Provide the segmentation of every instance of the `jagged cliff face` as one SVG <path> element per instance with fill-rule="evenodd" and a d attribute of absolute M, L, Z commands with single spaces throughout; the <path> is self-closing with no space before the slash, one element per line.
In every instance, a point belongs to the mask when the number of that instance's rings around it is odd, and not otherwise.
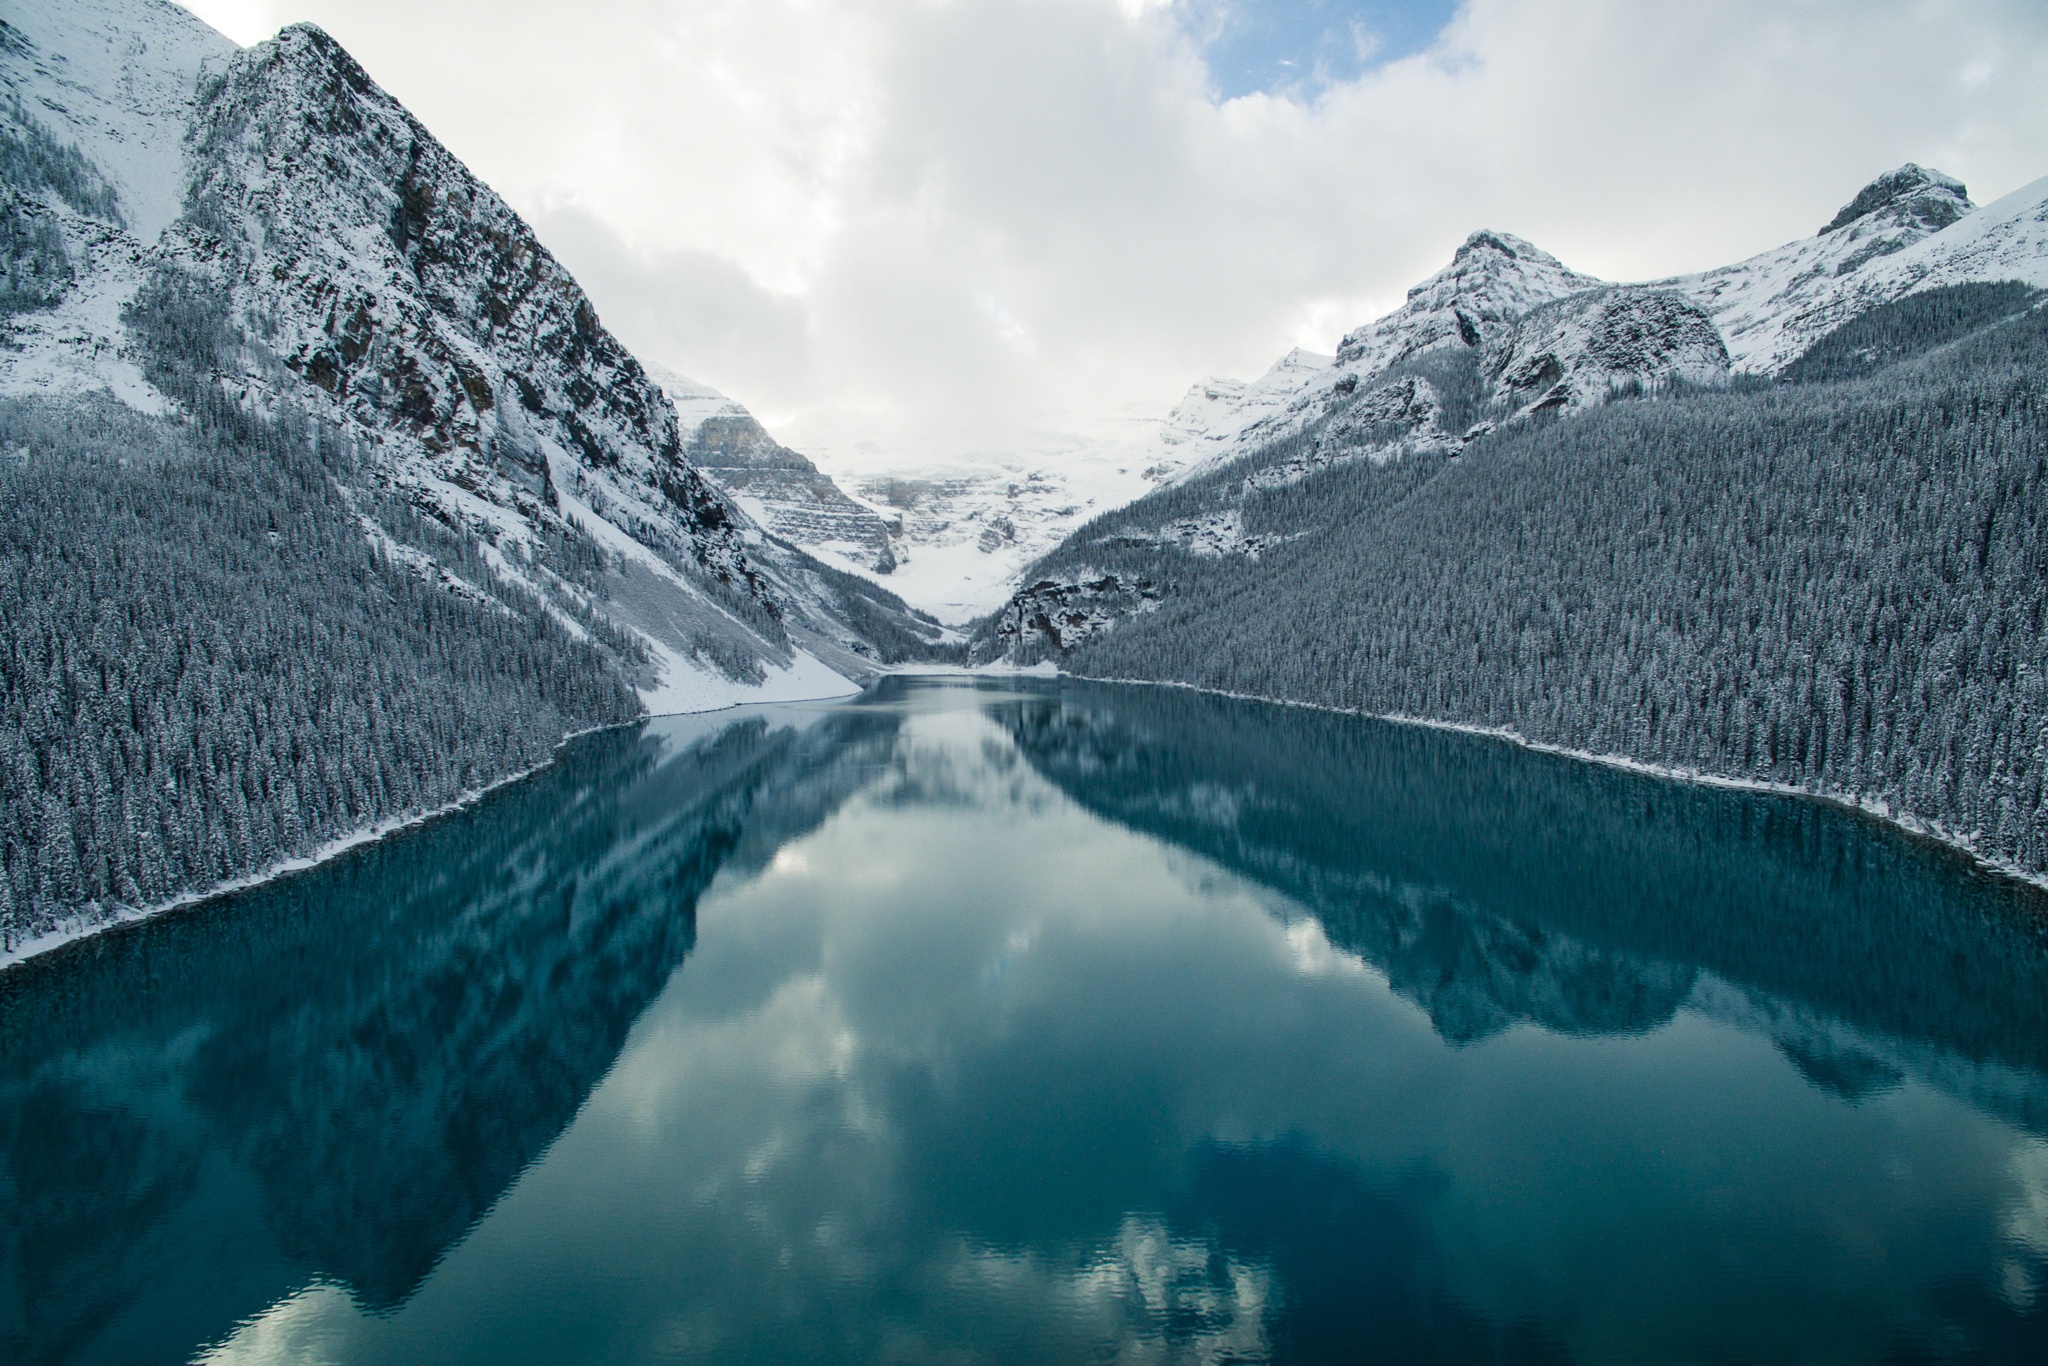
<path fill-rule="evenodd" d="M 1942 173 L 1910 163 L 1869 183 L 1819 231 L 1824 236 L 1865 219 L 1905 232 L 1918 228 L 1922 233 L 1938 231 L 1966 216 L 1973 208 L 1963 183 Z"/>
<path fill-rule="evenodd" d="M 1156 608 L 1162 595 L 1150 581 L 1108 574 L 1096 575 L 1083 571 L 1071 576 L 1037 581 L 1018 592 L 995 617 L 991 630 L 1000 657 L 1016 660 L 1032 660 L 1071 649 L 1129 614 Z"/>
<path fill-rule="evenodd" d="M 1958 223 L 1975 209 L 1960 181 L 1910 163 L 1866 185 L 1818 234 L 1726 267 L 1660 282 L 1655 286 L 1682 293 L 1706 309 L 1720 331 L 1735 369 L 1769 374 L 1785 367 L 1829 330 L 1860 312 L 1905 292 L 1887 290 L 1881 262 Z"/>
<path fill-rule="evenodd" d="M 564 490 L 602 508 L 606 519 L 695 561 L 721 580 L 754 583 L 740 519 L 684 457 L 675 411 L 635 359 L 603 328 L 586 296 L 515 212 L 479 181 L 323 32 L 301 25 L 237 56 L 203 93 L 195 114 L 188 207 L 158 249 L 163 266 L 217 282 L 269 354 L 249 357 L 247 380 L 263 385 L 262 364 L 272 358 L 360 430 L 377 437 L 406 477 L 529 517 L 560 508 Z"/>
<path fill-rule="evenodd" d="M 1333 361 L 1297 349 L 1252 385 L 1220 379 L 1196 386 L 1167 419 L 1160 440 L 1161 451 L 1177 466 L 1170 479 L 1179 483 L 1268 443 L 1290 436 L 1349 406 L 1359 394 L 1373 392 L 1375 376 L 1431 351 L 1480 349 L 1502 338 L 1520 317 L 1540 305 L 1602 284 L 1566 267 L 1553 256 L 1511 234 L 1483 230 L 1468 237 L 1445 269 L 1410 290 L 1406 302 L 1392 313 L 1345 336 Z"/>
<path fill-rule="evenodd" d="M 0 324 L 0 396 L 108 393 L 151 415 L 195 407 L 337 424 L 360 448 L 368 478 L 485 546 L 499 590 L 536 595 L 573 616 L 595 612 L 638 635 L 652 660 L 632 680 L 657 710 L 850 690 L 849 680 L 941 633 L 882 590 L 851 589 L 801 551 L 806 535 L 775 540 L 690 458 L 689 439 L 736 467 L 748 451 L 840 521 L 813 529 L 881 562 L 888 545 L 879 517 L 813 483 L 747 419 L 685 429 L 662 387 L 604 327 L 583 291 L 507 204 L 477 179 L 325 33 L 305 25 L 244 51 L 166 0 L 17 0 L 0 29 Z M 571 583 L 545 549 L 566 537 L 607 566 Z"/>
<path fill-rule="evenodd" d="M 1713 322 L 1704 309 L 1678 293 L 1629 287 L 1585 291 L 1531 309 L 1485 345 L 1482 368 L 1491 385 L 1491 397 L 1515 415 L 1571 410 L 1597 405 L 1625 386 L 1657 386 L 1675 379 L 1699 385 L 1727 380 L 1730 357 Z"/>
<path fill-rule="evenodd" d="M 648 368 L 670 399 L 679 417 L 686 459 L 731 496 L 765 529 L 810 551 L 836 556 L 878 574 L 889 574 L 899 561 L 893 537 L 902 533 L 901 517 L 888 521 L 873 508 L 850 497 L 808 458 L 774 440 L 746 407 L 711 389 L 656 365 Z"/>

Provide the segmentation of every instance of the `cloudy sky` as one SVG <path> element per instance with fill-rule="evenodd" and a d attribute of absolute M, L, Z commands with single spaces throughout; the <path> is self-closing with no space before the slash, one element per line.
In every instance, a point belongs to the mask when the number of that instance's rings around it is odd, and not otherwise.
<path fill-rule="evenodd" d="M 1911 159 L 1961 176 L 1981 203 L 2048 173 L 2048 7 L 2032 0 L 808 0 L 186 0 L 188 7 L 243 43 L 302 19 L 321 24 L 523 213 L 586 285 L 607 322 L 638 352 L 741 398 L 793 445 L 887 465 L 976 452 L 1019 453 L 1128 414 L 1161 414 L 1205 374 L 1255 375 L 1293 345 L 1329 351 L 1344 331 L 1392 307 L 1478 226 L 1519 233 L 1592 274 L 1634 280 L 1719 264 L 1815 230 L 1870 177 Z"/>

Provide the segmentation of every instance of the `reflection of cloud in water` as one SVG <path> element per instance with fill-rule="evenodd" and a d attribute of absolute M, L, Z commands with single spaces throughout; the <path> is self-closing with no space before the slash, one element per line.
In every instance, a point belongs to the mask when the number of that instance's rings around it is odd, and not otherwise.
<path fill-rule="evenodd" d="M 2015 1191 L 2003 1217 L 2004 1234 L 2013 1247 L 2002 1268 L 2000 1290 L 2007 1303 L 2016 1311 L 2031 1311 L 2044 1288 L 2040 1279 L 2048 1264 L 2048 1144 L 2037 1140 L 2016 1147 L 2011 1162 Z"/>
<path fill-rule="evenodd" d="M 1110 1241 L 1071 1260 L 1057 1261 L 1043 1253 L 962 1248 L 946 1279 L 962 1297 L 1000 1300 L 1012 1309 L 1032 1305 L 1043 1321 L 1062 1325 L 1073 1341 L 1092 1345 L 1091 1359 L 1121 1363 L 1208 1363 L 1263 1361 L 1270 1355 L 1265 1318 L 1275 1299 L 1272 1276 L 1267 1268 L 1234 1260 L 1206 1240 L 1176 1235 L 1161 1217 L 1127 1215 Z"/>

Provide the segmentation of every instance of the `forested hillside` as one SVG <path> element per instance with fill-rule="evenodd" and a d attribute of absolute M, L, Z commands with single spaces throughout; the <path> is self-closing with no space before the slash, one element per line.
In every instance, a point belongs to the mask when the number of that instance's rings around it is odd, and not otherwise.
<path fill-rule="evenodd" d="M 1675 388 L 1568 419 L 1526 422 L 1451 448 L 1421 446 L 1393 459 L 1332 461 L 1271 485 L 1247 479 L 1319 440 L 1317 429 L 1091 523 L 1039 566 L 1041 600 L 1060 590 L 1098 604 L 1012 612 L 983 624 L 979 647 L 1025 659 L 1055 655 L 1081 675 L 1164 680 L 1373 713 L 1510 729 L 1536 742 L 1877 801 L 2031 871 L 2048 870 L 2048 644 L 2048 315 L 2011 288 L 1969 286 L 1905 298 L 1853 321 L 1777 382 L 1698 391 Z M 1151 529 L 1204 514 L 1238 518 L 1231 545 L 1175 545 Z"/>
<path fill-rule="evenodd" d="M 474 787 L 545 760 L 566 732 L 636 717 L 642 708 L 626 676 L 640 658 L 638 642 L 590 615 L 579 625 L 494 579 L 478 551 L 399 501 L 342 489 L 358 470 L 345 442 L 277 424 L 238 431 L 144 418 L 111 401 L 81 405 L 12 400 L 0 409 L 0 785 L 0 949 L 119 905 L 145 905 L 298 855 L 380 819 L 444 805 Z M 577 573 L 573 545 L 547 552 L 564 574 Z"/>

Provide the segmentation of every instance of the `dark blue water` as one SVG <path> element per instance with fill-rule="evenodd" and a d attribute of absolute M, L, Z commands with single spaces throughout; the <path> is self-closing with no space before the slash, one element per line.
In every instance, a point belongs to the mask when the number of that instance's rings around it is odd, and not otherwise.
<path fill-rule="evenodd" d="M 895 683 L 858 703 L 687 719 L 586 738 L 550 770 L 459 815 L 272 886 L 89 940 L 0 975 L 0 1360 L 25 1363 L 279 1362 L 2048 1361 L 2048 924 L 2039 899 L 1860 817 L 1793 801 L 1681 787 L 1455 736 L 1151 689 Z"/>

